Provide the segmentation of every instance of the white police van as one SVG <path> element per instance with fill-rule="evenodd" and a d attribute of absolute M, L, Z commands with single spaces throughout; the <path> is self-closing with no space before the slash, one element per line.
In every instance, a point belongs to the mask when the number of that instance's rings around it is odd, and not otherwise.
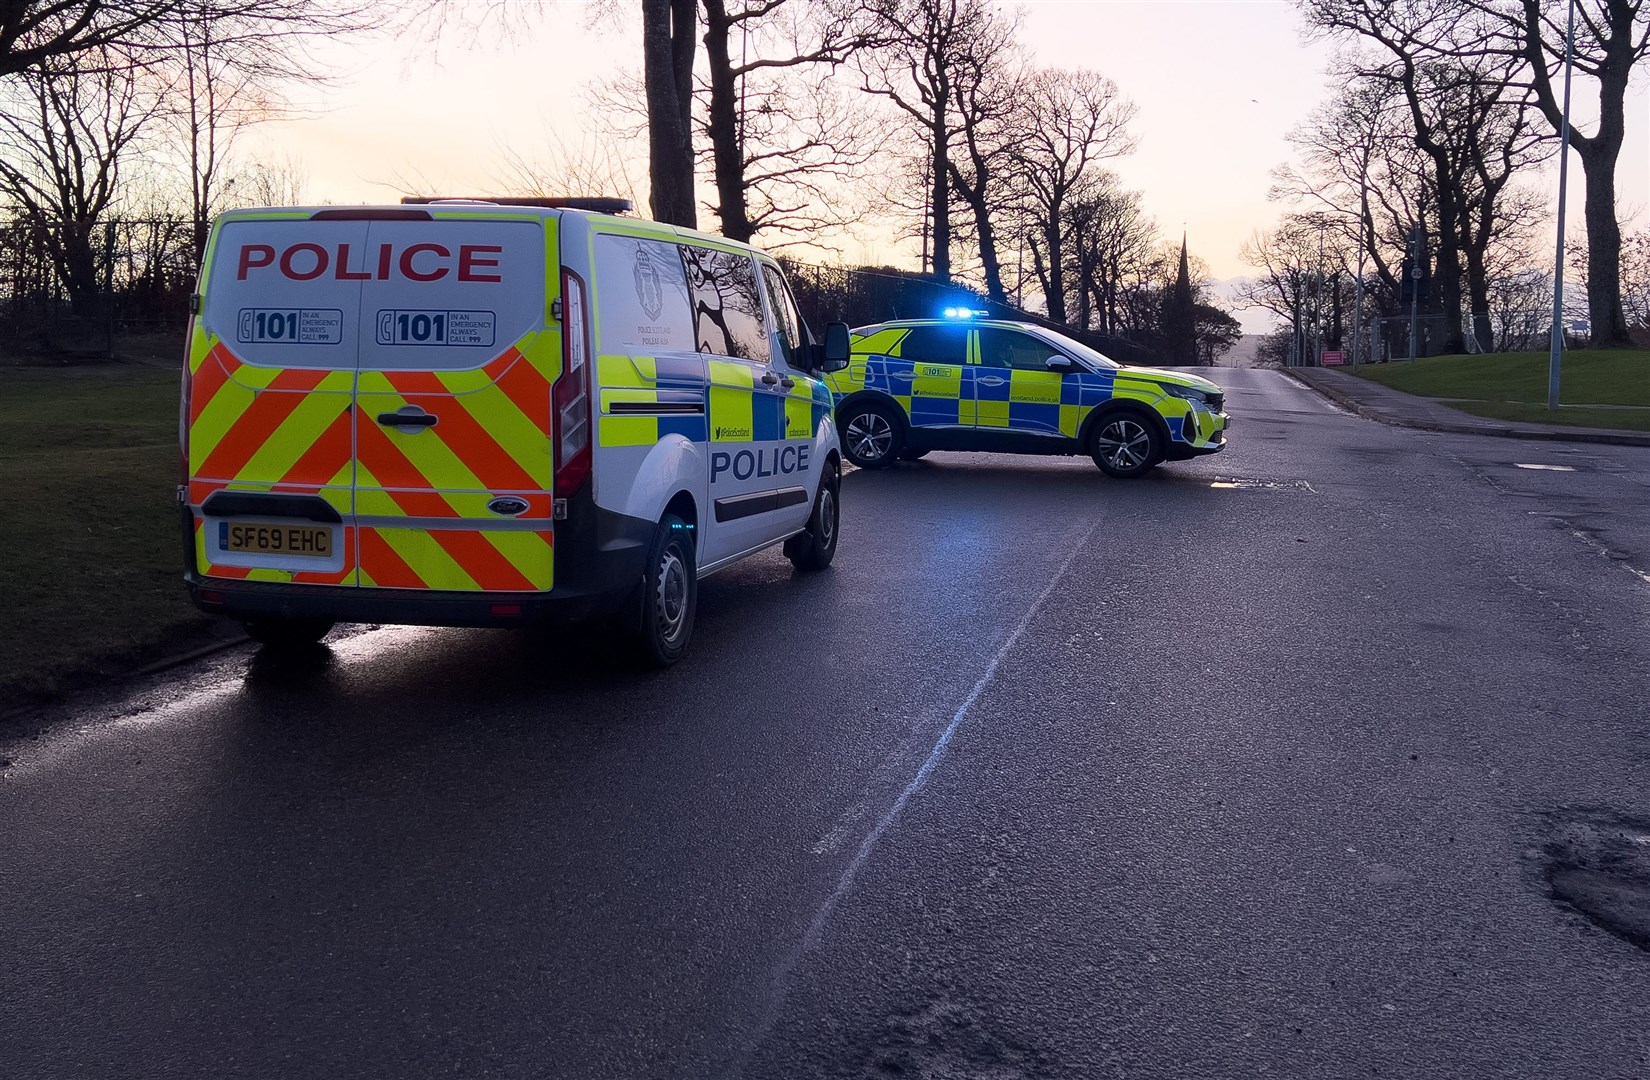
<path fill-rule="evenodd" d="M 269 209 L 229 212 L 214 223 L 194 307 L 180 427 L 186 467 L 179 493 L 191 597 L 204 610 L 240 619 L 264 643 L 316 642 L 336 621 L 482 626 L 618 612 L 627 615 L 650 661 L 674 663 L 689 641 L 699 579 L 776 542 L 800 570 L 828 566 L 837 548 L 840 453 L 829 390 L 818 376 L 848 363 L 848 327 L 832 323 L 822 346 L 812 339 L 778 264 L 758 250 L 717 237 L 615 215 L 616 200 L 419 200 L 398 207 Z"/>

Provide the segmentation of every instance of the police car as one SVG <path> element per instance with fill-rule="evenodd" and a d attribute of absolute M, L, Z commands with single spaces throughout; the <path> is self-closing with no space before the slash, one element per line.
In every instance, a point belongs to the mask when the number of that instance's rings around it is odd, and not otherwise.
<path fill-rule="evenodd" d="M 833 393 L 845 457 L 859 467 L 873 469 L 938 450 L 1090 455 L 1105 473 L 1120 478 L 1139 477 L 1163 461 L 1183 460 L 1224 450 L 1228 422 L 1220 386 L 1188 373 L 1122 365 L 1070 338 L 1031 323 L 977 318 L 965 310 L 945 319 L 888 321 L 852 331 L 850 366 L 824 378 Z"/>
<path fill-rule="evenodd" d="M 182 396 L 183 481 L 178 494 L 190 594 L 201 609 L 243 620 L 253 638 L 276 645 L 317 641 L 337 620 L 465 626 L 511 625 L 550 616 L 626 615 L 648 659 L 665 665 L 679 658 L 691 635 L 698 579 L 776 542 L 801 570 L 829 565 L 837 546 L 840 452 L 824 373 L 848 363 L 848 326 L 833 323 L 823 346 L 813 342 L 779 266 L 762 252 L 721 238 L 613 215 L 610 201 L 426 199 L 395 207 L 262 209 L 231 212 L 214 222 L 195 299 Z"/>

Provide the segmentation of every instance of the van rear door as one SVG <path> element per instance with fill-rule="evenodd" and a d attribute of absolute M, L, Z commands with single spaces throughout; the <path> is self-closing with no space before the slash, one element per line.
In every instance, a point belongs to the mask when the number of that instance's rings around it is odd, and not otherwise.
<path fill-rule="evenodd" d="M 425 219 L 371 221 L 367 241 L 378 262 L 361 286 L 358 379 L 355 420 L 359 584 L 365 587 L 454 591 L 548 591 L 553 573 L 551 417 L 551 386 L 560 368 L 560 333 L 547 327 L 547 228 L 555 227 L 554 217 L 481 217 L 473 211 Z"/>
<path fill-rule="evenodd" d="M 197 511 L 197 570 L 211 576 L 370 587 L 463 591 L 541 591 L 552 585 L 550 386 L 560 369 L 560 331 L 548 325 L 547 264 L 555 265 L 554 216 L 481 212 L 469 207 L 451 212 L 418 210 L 257 212 L 226 217 L 216 232 L 192 351 L 188 432 L 192 502 Z"/>
<path fill-rule="evenodd" d="M 352 407 L 356 375 L 359 284 L 334 280 L 325 269 L 340 259 L 358 263 L 366 250 L 368 223 L 360 221 L 310 221 L 305 211 L 230 216 L 213 233 L 202 284 L 203 306 L 192 327 L 184 416 L 189 501 L 193 509 L 195 571 L 211 577 L 337 585 L 356 584 L 356 552 L 353 526 L 354 442 Z"/>

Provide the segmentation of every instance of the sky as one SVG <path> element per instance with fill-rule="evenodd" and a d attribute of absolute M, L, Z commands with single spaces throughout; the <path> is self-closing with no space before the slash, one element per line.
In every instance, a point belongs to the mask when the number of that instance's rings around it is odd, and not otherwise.
<path fill-rule="evenodd" d="M 1266 200 L 1271 170 L 1291 157 L 1286 135 L 1329 95 L 1332 45 L 1305 40 L 1293 5 L 1282 0 L 1037 0 L 1022 4 L 1022 41 L 1038 64 L 1099 70 L 1138 105 L 1136 153 L 1107 164 L 1138 191 L 1168 239 L 1186 231 L 1191 252 L 1204 260 L 1217 280 L 1251 274 L 1238 254 L 1245 239 L 1273 225 L 1287 208 Z M 449 25 L 435 47 L 419 25 L 350 45 L 328 44 L 316 49 L 317 64 L 340 74 L 306 103 L 301 116 L 266 126 L 247 138 L 247 151 L 294 162 L 305 177 L 305 195 L 310 201 L 393 202 L 407 184 L 461 195 L 498 191 L 508 154 L 542 161 L 555 140 L 575 149 L 595 147 L 603 126 L 589 103 L 588 87 L 603 77 L 640 68 L 639 26 L 626 0 L 617 20 L 591 28 L 589 6 L 571 0 L 549 4 L 530 29 L 510 38 Z M 1618 171 L 1619 202 L 1637 226 L 1650 221 L 1650 72 L 1641 70 L 1629 98 L 1628 137 Z M 916 249 L 890 240 L 886 229 L 868 229 L 842 247 L 842 259 L 916 266 Z M 1569 204 L 1573 235 L 1580 229 L 1581 168 L 1572 155 Z M 1573 115 L 1587 131 L 1589 83 L 1578 79 Z M 1557 163 L 1536 181 L 1557 194 Z M 1246 329 L 1265 329 L 1264 317 L 1245 316 Z"/>

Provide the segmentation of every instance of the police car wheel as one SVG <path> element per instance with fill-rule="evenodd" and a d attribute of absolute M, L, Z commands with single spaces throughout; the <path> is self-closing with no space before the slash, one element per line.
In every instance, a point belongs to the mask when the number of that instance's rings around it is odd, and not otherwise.
<path fill-rule="evenodd" d="M 788 539 L 782 551 L 798 571 L 813 571 L 823 569 L 831 563 L 836 550 L 839 524 L 839 480 L 833 469 L 821 483 L 806 530 Z"/>
<path fill-rule="evenodd" d="M 1142 417 L 1128 413 L 1119 413 L 1101 420 L 1092 437 L 1091 452 L 1098 467 L 1110 476 L 1128 479 L 1142 475 L 1158 463 L 1162 456 L 1162 445 L 1160 437 L 1152 424 Z"/>
<path fill-rule="evenodd" d="M 839 419 L 843 450 L 848 459 L 859 468 L 874 469 L 887 467 L 898 457 L 902 449 L 903 437 L 898 423 L 885 407 L 871 402 L 850 407 L 845 416 Z"/>
<path fill-rule="evenodd" d="M 292 649 L 315 645 L 333 628 L 334 622 L 326 619 L 270 617 L 246 620 L 243 625 L 249 637 L 264 646 L 273 649 Z"/>
<path fill-rule="evenodd" d="M 663 667 L 674 664 L 684 653 L 692 631 L 696 606 L 697 584 L 691 529 L 677 516 L 668 513 L 661 521 L 650 551 L 642 590 L 640 632 L 643 657 L 654 666 Z"/>

